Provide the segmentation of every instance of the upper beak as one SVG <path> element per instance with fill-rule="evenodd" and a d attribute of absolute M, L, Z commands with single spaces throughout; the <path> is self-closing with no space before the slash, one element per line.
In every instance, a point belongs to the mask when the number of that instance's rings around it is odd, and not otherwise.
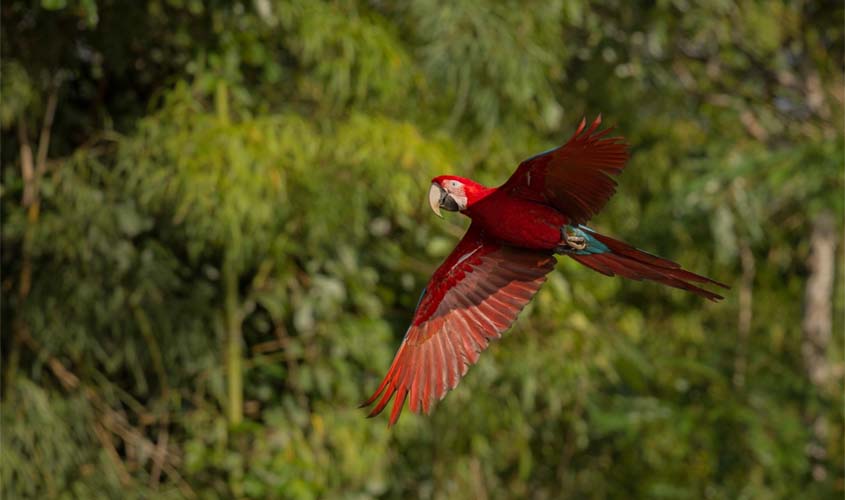
<path fill-rule="evenodd" d="M 443 217 L 440 210 L 440 204 L 443 198 L 446 194 L 445 190 L 441 186 L 436 183 L 432 183 L 429 193 L 429 200 L 430 206 L 436 215 L 442 218 Z"/>

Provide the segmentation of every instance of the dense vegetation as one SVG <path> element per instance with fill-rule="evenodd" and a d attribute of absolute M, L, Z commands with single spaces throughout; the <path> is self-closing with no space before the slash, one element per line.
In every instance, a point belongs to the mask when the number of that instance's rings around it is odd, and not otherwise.
<path fill-rule="evenodd" d="M 842 2 L 770 1 L 558 1 L 386 2 L 382 1 L 8 0 L 2 3 L 2 463 L 3 498 L 627 498 L 841 498 L 843 494 L 843 303 L 843 63 Z M 733 286 L 719 305 L 658 285 L 605 278 L 566 259 L 518 322 L 428 418 L 407 414 L 389 431 L 385 419 L 367 420 L 356 405 L 374 389 L 390 362 L 425 281 L 467 226 L 463 217 L 434 218 L 424 201 L 430 177 L 455 172 L 494 185 L 503 181 L 523 158 L 566 140 L 582 116 L 599 113 L 632 143 L 633 156 L 616 196 L 592 225 Z"/>

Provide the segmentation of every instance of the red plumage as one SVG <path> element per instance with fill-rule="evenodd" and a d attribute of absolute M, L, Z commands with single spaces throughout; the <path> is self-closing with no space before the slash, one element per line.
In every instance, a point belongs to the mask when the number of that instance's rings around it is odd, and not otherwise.
<path fill-rule="evenodd" d="M 395 394 L 389 425 L 395 423 L 408 396 L 411 411 L 417 412 L 421 409 L 427 413 L 435 399 L 439 400 L 456 385 L 491 340 L 498 338 L 513 322 L 523 307 L 531 299 L 554 266 L 554 259 L 551 253 L 496 244 L 484 237 L 480 228 L 473 224 L 455 250 L 435 272 L 418 306 L 413 320 L 386 376 L 376 391 L 363 405 L 369 405 L 379 400 L 370 415 L 374 416 L 381 412 Z"/>
<path fill-rule="evenodd" d="M 411 324 L 385 377 L 375 392 L 362 406 L 375 405 L 369 416 L 379 415 L 394 398 L 388 425 L 397 421 L 406 401 L 413 412 L 429 412 L 433 403 L 455 387 L 487 346 L 512 325 L 521 310 L 533 297 L 554 267 L 556 253 L 567 255 L 586 266 L 608 276 L 616 275 L 637 280 L 650 280 L 694 293 L 714 301 L 723 297 L 702 288 L 696 284 L 726 285 L 685 270 L 675 263 L 580 226 L 601 210 L 614 193 L 617 184 L 613 177 L 623 170 L 628 158 L 627 145 L 621 137 L 605 137 L 611 129 L 599 131 L 600 115 L 588 129 L 583 119 L 572 138 L 564 145 L 533 157 L 521 163 L 509 180 L 499 188 L 488 188 L 468 179 L 454 176 L 441 176 L 434 179 L 428 198 L 438 216 L 441 208 L 464 213 L 474 221 L 454 250 L 433 274 L 417 307 Z"/>
<path fill-rule="evenodd" d="M 602 120 L 600 114 L 585 132 L 586 120 L 582 119 L 574 135 L 565 145 L 537 155 L 522 162 L 516 171 L 500 190 L 514 197 L 543 204 L 551 205 L 567 216 L 571 223 L 584 223 L 601 210 L 615 192 L 617 183 L 610 175 L 620 175 L 628 159 L 627 145 L 622 137 L 605 137 L 613 128 L 597 132 Z"/>
<path fill-rule="evenodd" d="M 645 280 L 655 281 L 671 287 L 682 289 L 696 294 L 715 302 L 724 298 L 689 282 L 702 283 L 707 283 L 727 288 L 726 285 L 703 276 L 685 270 L 678 264 L 638 249 L 628 244 L 600 234 L 592 232 L 593 236 L 609 248 L 610 252 L 588 255 L 570 255 L 571 258 L 588 267 L 608 276 L 617 275 L 638 281 Z"/>

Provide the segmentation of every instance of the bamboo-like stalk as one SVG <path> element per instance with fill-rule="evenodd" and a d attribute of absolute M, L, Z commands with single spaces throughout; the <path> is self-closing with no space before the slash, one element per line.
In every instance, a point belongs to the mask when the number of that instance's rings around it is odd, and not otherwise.
<path fill-rule="evenodd" d="M 225 355 L 227 378 L 227 407 L 226 412 L 229 425 L 236 425 L 242 422 L 243 416 L 243 372 L 242 334 L 240 314 L 238 304 L 238 297 L 237 274 L 231 259 L 227 259 L 223 266 L 224 305 Z"/>
<path fill-rule="evenodd" d="M 31 290 L 33 269 L 32 260 L 32 250 L 33 240 L 40 213 L 40 201 L 39 182 L 46 172 L 47 160 L 52 129 L 58 101 L 59 83 L 57 79 L 48 96 L 47 103 L 37 146 L 37 157 L 33 159 L 33 149 L 30 143 L 25 114 L 19 117 L 17 130 L 20 150 L 21 174 L 24 185 L 21 205 L 27 212 L 27 221 L 21 244 L 21 265 L 19 274 L 17 296 L 17 308 L 12 323 L 13 336 L 9 355 L 4 374 L 7 383 L 11 384 L 15 377 L 20 359 L 20 344 L 23 337 L 30 335 L 29 326 L 23 318 L 22 311 Z"/>
<path fill-rule="evenodd" d="M 227 391 L 226 412 L 228 423 L 232 426 L 240 424 L 243 418 L 243 357 L 240 300 L 238 289 L 238 276 L 236 266 L 230 252 L 224 254 L 222 269 L 222 277 L 224 301 L 223 320 L 225 343 L 224 357 L 225 357 Z M 229 123 L 228 90 L 225 82 L 221 81 L 217 84 L 215 95 L 215 108 L 219 122 L 224 125 Z"/>

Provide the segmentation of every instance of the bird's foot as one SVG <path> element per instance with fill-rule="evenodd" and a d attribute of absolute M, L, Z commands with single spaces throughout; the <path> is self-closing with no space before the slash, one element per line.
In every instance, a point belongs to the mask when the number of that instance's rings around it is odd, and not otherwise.
<path fill-rule="evenodd" d="M 564 244 L 558 247 L 558 251 L 579 251 L 584 250 L 587 246 L 587 242 L 586 238 L 577 232 L 570 226 L 565 226 L 561 228 L 562 243 Z"/>

